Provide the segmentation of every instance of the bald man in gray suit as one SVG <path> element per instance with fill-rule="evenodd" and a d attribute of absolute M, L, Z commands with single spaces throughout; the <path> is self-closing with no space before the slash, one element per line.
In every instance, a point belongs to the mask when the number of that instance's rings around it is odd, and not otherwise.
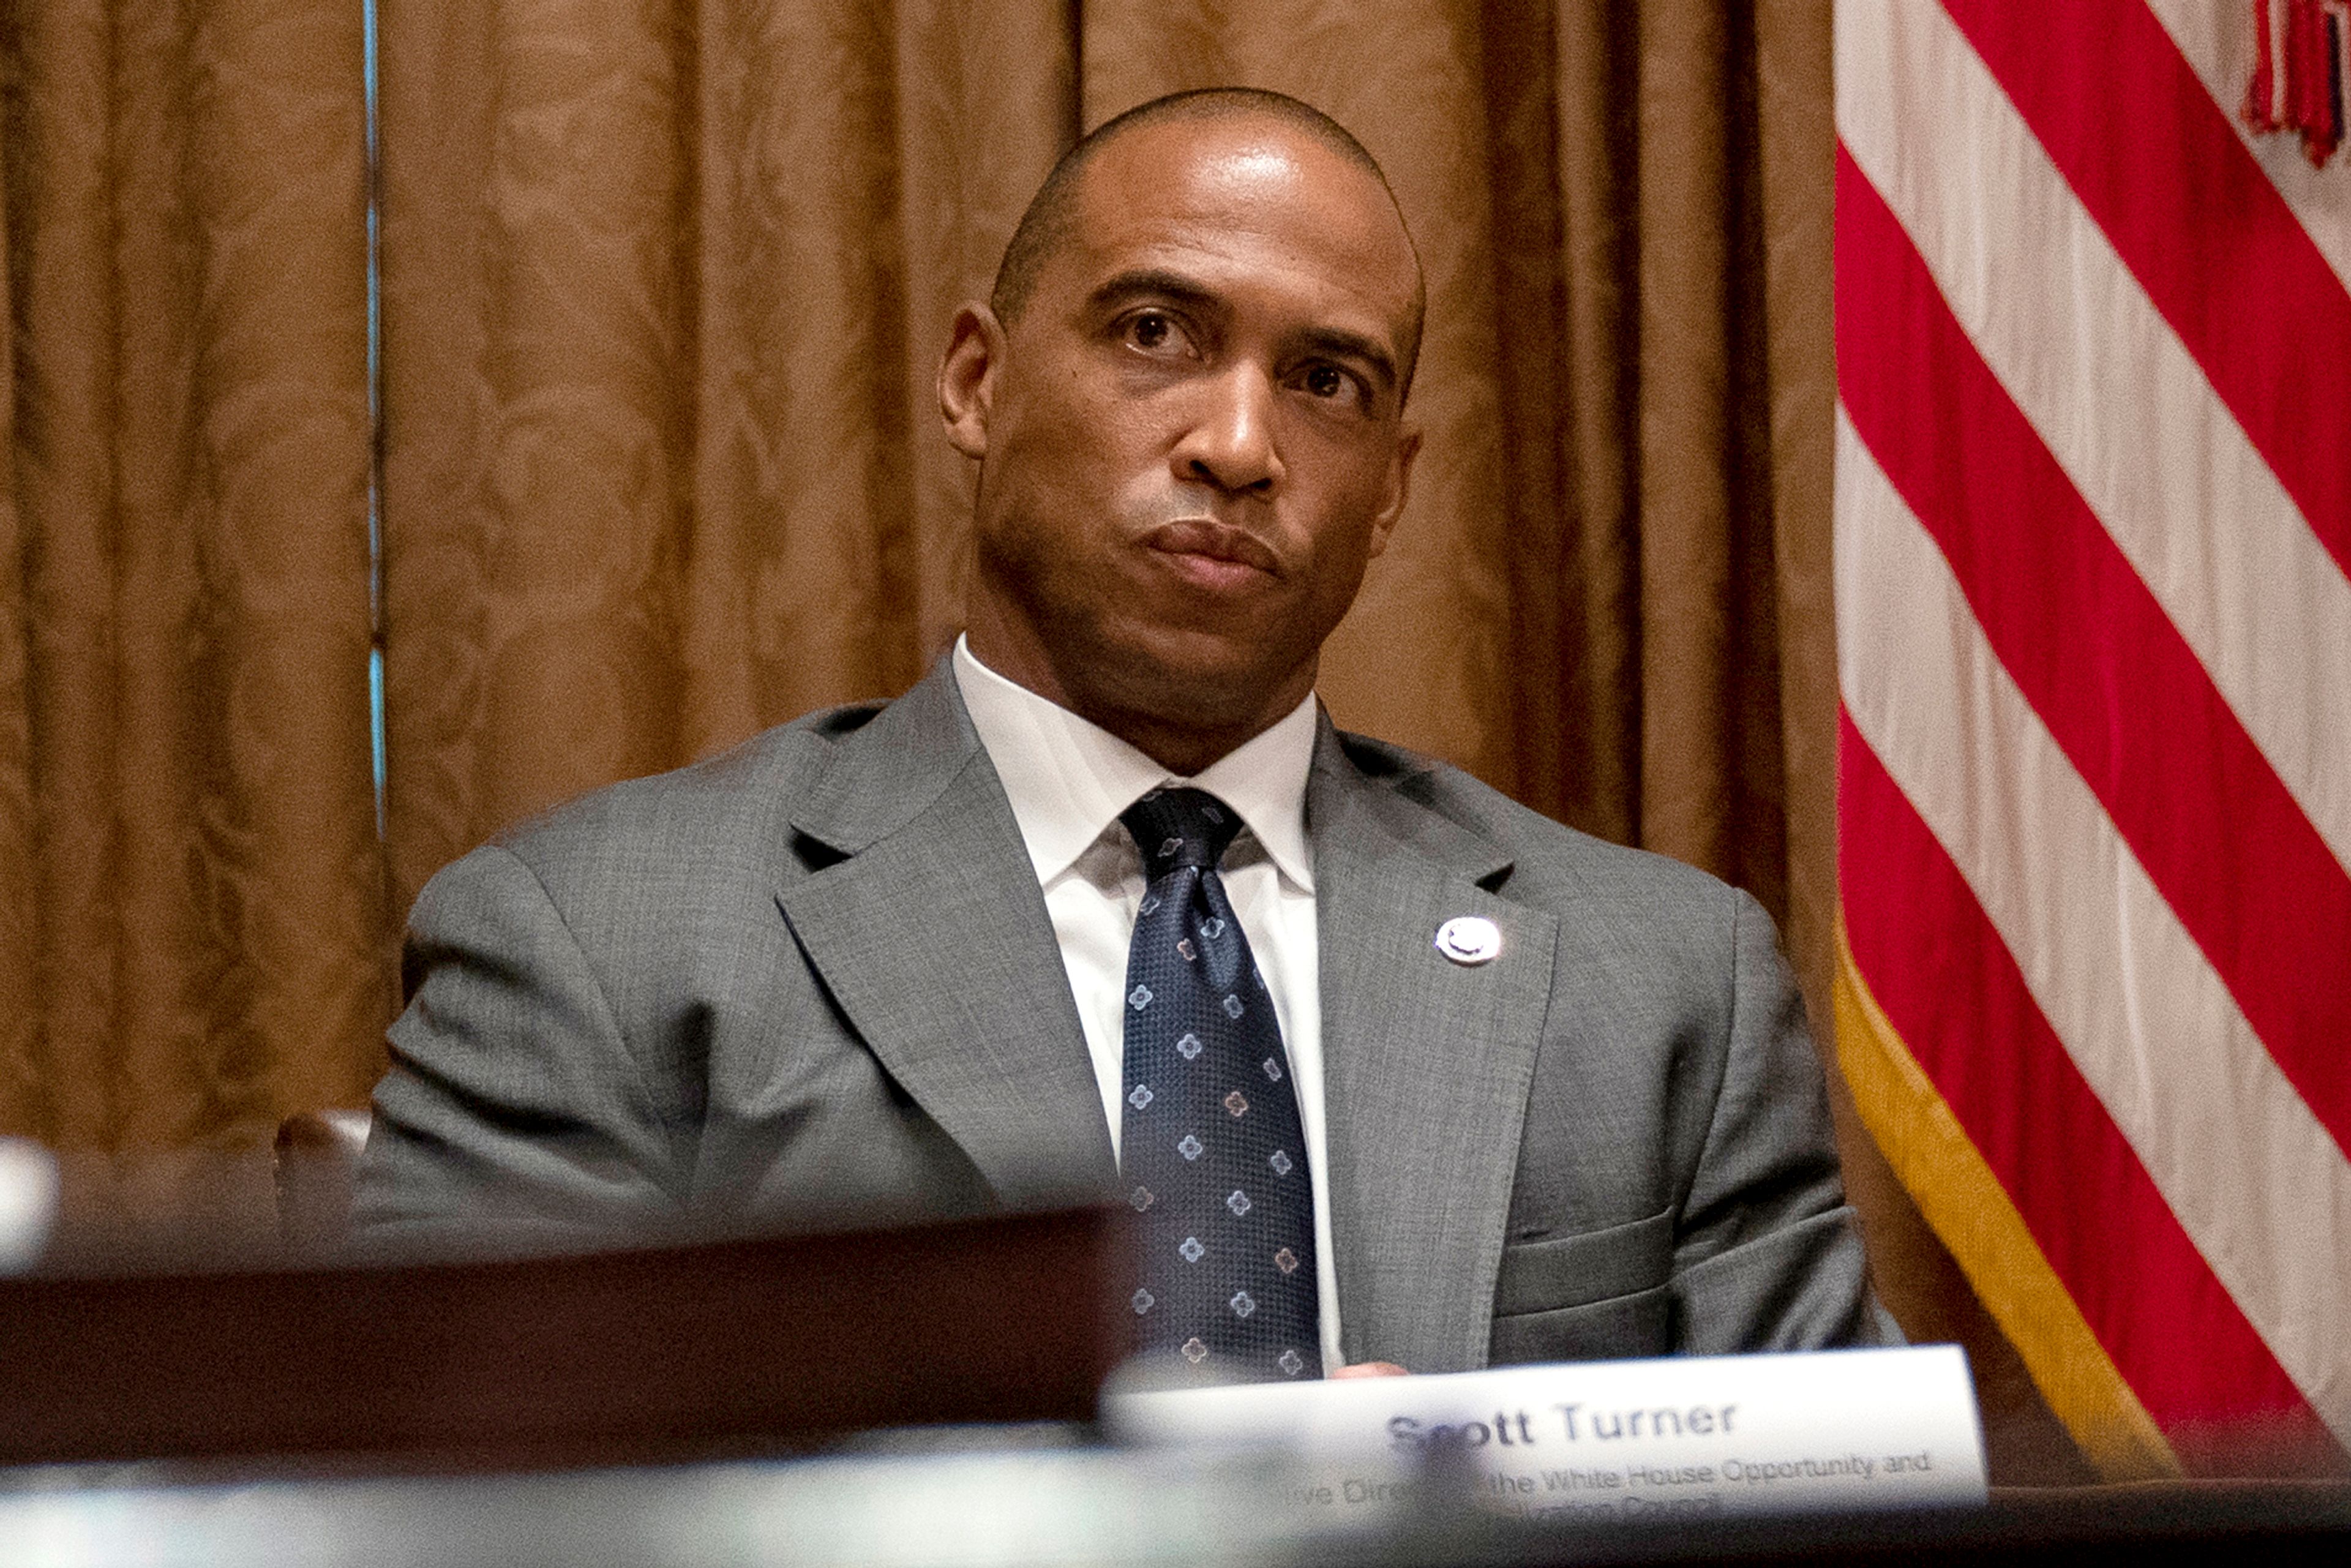
<path fill-rule="evenodd" d="M 380 1238 L 482 1229 L 556 1242 L 674 1220 L 805 1228 L 1121 1198 L 1125 941 L 1150 896 L 1121 812 L 1164 786 L 1203 789 L 1241 821 L 1221 877 L 1278 1019 L 1311 1178 L 1322 1364 L 1454 1371 L 1500 1362 L 1832 1346 L 1876 1339 L 1860 1245 L 1842 1197 L 1819 1068 L 1768 919 L 1751 899 L 1682 865 L 1574 834 L 1445 766 L 1332 727 L 1311 695 L 1318 653 L 1401 513 L 1419 434 L 1403 413 L 1423 308 L 1418 261 L 1376 164 L 1337 126 L 1291 99 L 1232 90 L 1159 100 L 1094 132 L 1054 171 L 1014 237 L 991 299 L 959 315 L 939 376 L 947 434 L 979 467 L 967 637 L 904 698 L 811 716 L 697 768 L 601 791 L 502 837 L 437 875 L 413 915 L 401 1018 L 360 1184 L 360 1220 Z"/>

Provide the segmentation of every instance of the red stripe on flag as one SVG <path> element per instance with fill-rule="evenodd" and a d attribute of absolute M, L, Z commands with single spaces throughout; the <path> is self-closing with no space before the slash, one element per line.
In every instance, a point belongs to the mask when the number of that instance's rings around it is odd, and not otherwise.
<path fill-rule="evenodd" d="M 2198 660 L 1968 339 L 1899 222 L 1840 143 L 1837 164 L 1835 326 L 1840 391 L 1857 433 L 1949 562 L 1992 647 L 2222 979 L 2256 1033 L 2340 1148 L 2351 1148 L 2351 1071 L 2344 1056 L 2351 1013 L 2351 880 L 2271 768 Z"/>
<path fill-rule="evenodd" d="M 2041 1012 L 2012 958 L 1959 872 L 1846 715 L 1841 713 L 1839 875 L 1850 949 L 1878 1005 L 1967 1133 L 2119 1371 L 2191 1468 L 2211 1471 L 2246 1461 L 2243 1423 L 2258 1422 L 2287 1448 L 2331 1449 L 2324 1427 L 2195 1247 Z"/>
<path fill-rule="evenodd" d="M 2334 559 L 2351 575 L 2351 298 L 2152 13 L 2140 2 L 2022 5 L 2009 0 L 1944 0 L 1946 7 L 2127 266 L 2187 347 Z"/>

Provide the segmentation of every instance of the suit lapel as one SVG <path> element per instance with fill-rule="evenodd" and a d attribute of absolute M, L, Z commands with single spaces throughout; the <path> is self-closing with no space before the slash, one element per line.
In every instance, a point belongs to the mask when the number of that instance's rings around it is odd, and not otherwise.
<path fill-rule="evenodd" d="M 944 661 L 923 684 L 839 745 L 837 759 L 795 815 L 795 827 L 846 858 L 783 886 L 778 900 L 791 930 L 853 1028 L 896 1081 L 967 1154 L 1007 1206 L 1026 1207 L 1093 1200 L 1112 1189 L 1115 1173 L 1099 1092 L 1046 909 L 1008 802 L 963 709 Z"/>
<path fill-rule="evenodd" d="M 1309 815 L 1314 847 L 1331 1203 L 1346 1354 L 1350 1360 L 1386 1359 L 1426 1373 L 1485 1365 L 1490 1336 L 1492 1301 L 1532 1066 L 1549 1008 L 1557 943 L 1556 919 L 1487 892 L 1510 865 L 1488 841 L 1393 790 L 1366 780 L 1326 726 L 1310 787 Z M 1491 919 L 1502 933 L 1499 956 L 1481 966 L 1455 965 L 1433 946 L 1443 922 L 1465 915 Z"/>
<path fill-rule="evenodd" d="M 1331 1204 L 1347 1354 L 1436 1372 L 1483 1365 L 1528 1084 L 1550 1004 L 1558 923 L 1487 891 L 1510 866 L 1489 842 L 1362 774 L 1325 724 L 1310 784 L 1309 820 L 1314 845 Z M 781 887 L 777 901 L 789 926 L 852 1027 L 891 1074 L 969 1156 L 1002 1200 L 1014 1207 L 1097 1200 L 1113 1190 L 1116 1174 L 1098 1091 L 1048 916 L 1008 801 L 943 667 L 837 747 L 836 759 L 794 815 L 794 826 L 844 858 Z M 1456 915 L 1484 915 L 1501 930 L 1501 956 L 1482 967 L 1450 964 L 1433 946 L 1437 927 Z"/>

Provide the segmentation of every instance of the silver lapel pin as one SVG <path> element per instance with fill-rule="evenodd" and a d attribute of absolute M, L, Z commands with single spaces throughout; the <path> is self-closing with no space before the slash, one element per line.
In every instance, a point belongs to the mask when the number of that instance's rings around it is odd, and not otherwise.
<path fill-rule="evenodd" d="M 1451 962 L 1464 966 L 1477 966 L 1489 962 L 1499 956 L 1501 946 L 1501 935 L 1494 921 L 1479 916 L 1457 916 L 1445 922 L 1437 932 L 1434 944 L 1437 951 Z"/>

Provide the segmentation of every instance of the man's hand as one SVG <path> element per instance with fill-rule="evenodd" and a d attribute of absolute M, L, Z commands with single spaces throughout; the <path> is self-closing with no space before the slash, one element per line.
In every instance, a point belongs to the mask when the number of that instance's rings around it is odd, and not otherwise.
<path fill-rule="evenodd" d="M 1332 1379 L 1343 1379 L 1410 1375 L 1406 1369 L 1395 1364 L 1384 1362 L 1367 1362 L 1343 1366 L 1330 1373 L 1328 1376 Z"/>

